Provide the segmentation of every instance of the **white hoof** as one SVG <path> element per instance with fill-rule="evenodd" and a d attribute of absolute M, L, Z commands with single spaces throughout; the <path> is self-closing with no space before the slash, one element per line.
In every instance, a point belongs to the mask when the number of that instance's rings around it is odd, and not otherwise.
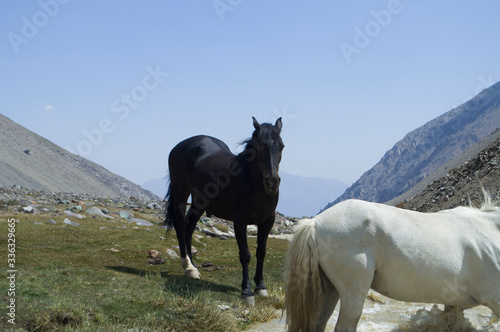
<path fill-rule="evenodd" d="M 199 273 L 198 269 L 194 268 L 195 269 L 186 269 L 185 272 L 185 276 L 192 279 L 199 279 L 201 278 L 201 274 Z"/>
<path fill-rule="evenodd" d="M 256 289 L 255 292 L 256 295 L 263 297 L 267 297 L 269 296 L 268 293 L 267 289 Z"/>
<path fill-rule="evenodd" d="M 244 303 L 251 306 L 255 306 L 255 297 L 253 296 L 249 296 L 243 295 L 241 296 Z"/>

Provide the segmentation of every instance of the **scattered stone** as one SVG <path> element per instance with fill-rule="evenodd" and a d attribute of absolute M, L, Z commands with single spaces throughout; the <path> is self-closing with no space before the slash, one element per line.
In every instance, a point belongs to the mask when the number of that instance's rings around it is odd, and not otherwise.
<path fill-rule="evenodd" d="M 152 265 L 156 265 L 163 264 L 165 263 L 165 259 L 164 261 L 161 257 L 155 257 L 153 258 L 149 258 L 146 262 L 148 263 L 146 264 Z"/>
<path fill-rule="evenodd" d="M 215 226 L 215 224 L 210 218 L 203 216 L 200 219 L 201 223 L 206 226 L 211 227 Z"/>
<path fill-rule="evenodd" d="M 179 258 L 178 254 L 174 251 L 171 249 L 167 249 L 167 253 L 172 259 L 176 259 Z"/>
<path fill-rule="evenodd" d="M 156 250 L 149 250 L 149 257 L 154 258 L 158 257 L 159 256 L 159 252 Z"/>
<path fill-rule="evenodd" d="M 247 228 L 247 234 L 250 235 L 257 235 L 258 231 L 258 227 L 255 225 L 248 225 Z"/>
<path fill-rule="evenodd" d="M 30 213 L 34 212 L 34 208 L 31 206 L 25 206 L 27 207 L 23 207 L 23 211 L 26 213 Z"/>
<path fill-rule="evenodd" d="M 149 209 L 153 209 L 153 210 L 157 209 L 161 209 L 162 208 L 161 205 L 155 202 L 148 204 L 146 208 Z"/>
<path fill-rule="evenodd" d="M 227 305 L 218 305 L 218 307 L 220 310 L 225 311 L 231 309 L 231 307 Z"/>
<path fill-rule="evenodd" d="M 233 237 L 228 233 L 226 233 L 219 230 L 215 227 L 211 227 L 213 228 L 210 230 L 206 228 L 203 228 L 202 231 L 204 234 L 213 237 L 217 237 L 224 240 Z"/>
<path fill-rule="evenodd" d="M 80 214 L 75 213 L 69 210 L 64 210 L 64 212 L 68 217 L 72 217 L 80 219 L 82 219 L 86 217 Z"/>
<path fill-rule="evenodd" d="M 92 207 L 88 209 L 87 209 L 86 213 L 90 215 L 92 215 L 104 217 L 110 219 L 115 219 L 111 216 L 107 215 L 102 212 L 102 210 L 97 207 Z"/>
<path fill-rule="evenodd" d="M 17 186 L 8 187 L 0 186 L 0 210 L 15 213 L 30 213 L 34 214 L 47 213 L 53 214 L 45 220 L 62 215 L 74 225 L 70 219 L 95 218 L 103 217 L 111 221 L 121 218 L 125 223 L 119 226 L 120 230 L 135 226 L 152 231 L 154 226 L 161 226 L 161 221 L 164 217 L 161 202 L 153 201 L 144 202 L 136 199 L 99 197 L 91 194 L 79 194 L 59 192 L 39 191 Z M 200 222 L 197 226 L 198 233 L 193 235 L 196 241 L 206 246 L 201 239 L 206 235 L 222 239 L 234 238 L 233 222 L 213 216 L 209 217 L 205 215 L 200 218 Z M 292 232 L 293 223 L 289 221 L 280 214 L 276 212 L 276 222 L 271 233 L 278 235 Z M 145 214 L 150 214 L 146 219 L 135 219 L 133 211 L 140 211 Z M 218 229 L 219 225 L 228 230 L 223 232 Z M 71 224 L 60 224 L 64 227 Z M 497 156 L 493 161 L 500 160 Z M 450 197 L 448 190 L 445 194 Z M 50 223 L 43 221 L 44 225 Z M 66 206 L 61 208 L 61 204 Z"/>
<path fill-rule="evenodd" d="M 86 213 L 92 215 L 104 215 L 102 211 L 102 210 L 97 207 L 89 207 L 91 208 L 87 209 Z"/>
<path fill-rule="evenodd" d="M 135 216 L 131 213 L 126 211 L 120 211 L 119 214 L 120 217 L 125 219 L 132 218 Z"/>
<path fill-rule="evenodd" d="M 56 224 L 56 222 L 52 219 L 50 219 L 46 222 L 49 224 Z"/>
<path fill-rule="evenodd" d="M 132 224 L 132 222 L 139 226 L 154 226 L 154 224 L 146 220 L 137 218 L 131 218 L 127 220 L 129 220 Z"/>
<path fill-rule="evenodd" d="M 81 224 L 74 222 L 73 222 L 67 218 L 65 218 L 63 222 L 63 224 L 68 225 L 74 226 L 78 226 Z"/>

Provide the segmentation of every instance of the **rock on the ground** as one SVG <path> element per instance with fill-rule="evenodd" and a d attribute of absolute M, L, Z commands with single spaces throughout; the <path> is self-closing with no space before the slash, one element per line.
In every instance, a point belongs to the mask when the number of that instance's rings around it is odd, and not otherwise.
<path fill-rule="evenodd" d="M 127 220 L 132 223 L 132 222 L 139 226 L 146 226 L 151 227 L 149 226 L 154 226 L 154 224 L 146 220 L 137 218 L 131 218 Z"/>
<path fill-rule="evenodd" d="M 78 226 L 81 224 L 74 222 L 73 222 L 67 218 L 65 218 L 63 222 L 63 224 L 68 225 L 74 226 Z"/>
<path fill-rule="evenodd" d="M 173 259 L 179 258 L 178 254 L 173 250 L 171 249 L 167 249 L 167 254 Z"/>
<path fill-rule="evenodd" d="M 90 207 L 90 208 L 86 210 L 86 213 L 90 215 L 94 215 L 104 217 L 110 219 L 114 219 L 113 217 L 108 215 L 104 214 L 100 208 L 93 206 L 95 207 Z"/>

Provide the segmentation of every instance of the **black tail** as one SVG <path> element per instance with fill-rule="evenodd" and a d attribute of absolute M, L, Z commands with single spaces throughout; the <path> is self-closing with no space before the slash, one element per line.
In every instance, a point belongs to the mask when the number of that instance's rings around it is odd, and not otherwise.
<path fill-rule="evenodd" d="M 175 222 L 174 207 L 175 205 L 173 201 L 172 190 L 171 185 L 170 183 L 167 193 L 165 197 L 166 204 L 165 205 L 165 219 L 163 225 L 163 226 L 167 226 L 167 232 L 171 230 L 175 227 Z"/>

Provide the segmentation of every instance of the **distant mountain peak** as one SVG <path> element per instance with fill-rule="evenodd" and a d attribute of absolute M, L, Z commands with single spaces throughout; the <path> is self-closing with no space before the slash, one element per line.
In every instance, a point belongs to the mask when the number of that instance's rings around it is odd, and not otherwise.
<path fill-rule="evenodd" d="M 377 202 L 386 202 L 407 191 L 420 181 L 443 165 L 462 153 L 500 127 L 500 81 L 484 90 L 475 97 L 425 124 L 409 133 L 389 150 L 376 165 L 366 172 L 335 201 L 327 205 L 325 209 L 339 202 L 350 198 L 354 198 Z"/>

